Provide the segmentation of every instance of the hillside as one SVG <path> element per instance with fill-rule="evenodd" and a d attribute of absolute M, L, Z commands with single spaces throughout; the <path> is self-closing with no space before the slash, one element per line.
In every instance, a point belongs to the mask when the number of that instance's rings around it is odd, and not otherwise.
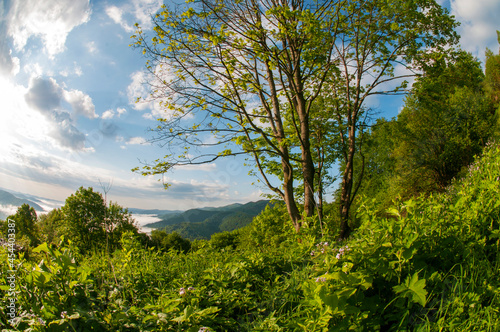
<path fill-rule="evenodd" d="M 212 234 L 225 231 L 231 231 L 248 225 L 256 215 L 257 216 L 269 203 L 268 199 L 255 202 L 251 202 L 246 204 L 230 204 L 232 205 L 216 208 L 211 208 L 191 209 L 184 212 L 173 215 L 172 214 L 158 215 L 163 220 L 147 225 L 147 227 L 161 229 L 165 229 L 168 233 L 177 232 L 183 237 L 190 239 L 209 239 Z"/>
<path fill-rule="evenodd" d="M 30 200 L 22 198 L 20 198 L 9 192 L 0 189 L 0 206 L 8 206 L 19 207 L 24 204 L 27 204 L 34 208 L 37 212 L 43 212 L 44 210 L 41 206 L 34 202 Z M 8 214 L 4 212 L 0 211 L 0 219 L 4 219 L 8 217 Z"/>
<path fill-rule="evenodd" d="M 184 212 L 181 210 L 170 210 L 150 209 L 131 208 L 127 208 L 128 211 L 133 214 L 142 214 L 161 215 L 167 215 L 178 214 Z"/>
<path fill-rule="evenodd" d="M 45 210 L 41 207 L 41 206 L 30 200 L 17 197 L 14 195 L 6 191 L 2 190 L 0 190 L 0 205 L 9 205 L 18 206 L 18 207 L 24 204 L 27 204 L 34 208 L 35 210 L 41 212 Z"/>

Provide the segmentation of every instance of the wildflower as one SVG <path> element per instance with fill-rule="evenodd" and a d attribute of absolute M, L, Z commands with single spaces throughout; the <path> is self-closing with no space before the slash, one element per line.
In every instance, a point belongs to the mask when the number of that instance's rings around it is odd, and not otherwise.
<path fill-rule="evenodd" d="M 180 288 L 179 295 L 183 296 L 187 293 L 186 292 L 184 288 Z"/>
<path fill-rule="evenodd" d="M 311 251 L 311 256 L 314 256 L 315 255 L 315 251 Z"/>
<path fill-rule="evenodd" d="M 190 286 L 189 288 L 188 286 L 188 291 L 194 291 L 195 288 Z"/>
<path fill-rule="evenodd" d="M 336 255 L 336 259 L 340 259 L 342 257 L 341 253 L 339 253 Z"/>
<path fill-rule="evenodd" d="M 325 282 L 326 280 L 326 278 L 324 277 L 319 277 L 314 281 L 319 282 Z"/>
<path fill-rule="evenodd" d="M 65 317 L 66 319 L 67 313 L 67 311 L 62 311 L 60 315 L 62 316 L 60 317 L 64 319 Z"/>

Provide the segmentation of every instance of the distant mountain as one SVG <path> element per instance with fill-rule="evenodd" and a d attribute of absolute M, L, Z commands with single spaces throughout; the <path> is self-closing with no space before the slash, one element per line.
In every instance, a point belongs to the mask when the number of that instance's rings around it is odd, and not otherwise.
<path fill-rule="evenodd" d="M 229 231 L 243 227 L 249 224 L 255 216 L 256 216 L 271 202 L 267 200 L 256 201 L 245 204 L 232 204 L 227 206 L 216 208 L 204 208 L 188 210 L 182 213 L 166 215 L 158 215 L 162 220 L 154 223 L 148 224 L 147 227 L 161 229 L 165 229 L 168 233 L 175 232 L 179 233 L 182 237 L 192 239 L 209 239 L 211 235 L 218 232 Z"/>
<path fill-rule="evenodd" d="M 9 206 L 16 207 L 16 208 L 22 206 L 23 204 L 27 204 L 34 208 L 38 212 L 44 212 L 44 209 L 39 205 L 31 200 L 26 199 L 17 197 L 11 193 L 0 189 L 0 205 L 5 207 Z M 0 210 L 0 219 L 5 219 L 11 214 Z"/>
<path fill-rule="evenodd" d="M 181 210 L 170 210 L 150 209 L 146 209 L 132 208 L 128 208 L 128 211 L 133 214 L 143 214 L 162 215 L 167 215 L 178 214 L 184 212 Z"/>
<path fill-rule="evenodd" d="M 30 200 L 26 199 L 19 198 L 8 192 L 3 190 L 0 190 L 0 205 L 11 205 L 19 207 L 24 204 L 28 204 L 36 210 L 36 211 L 43 212 L 44 210 L 41 206 Z"/>

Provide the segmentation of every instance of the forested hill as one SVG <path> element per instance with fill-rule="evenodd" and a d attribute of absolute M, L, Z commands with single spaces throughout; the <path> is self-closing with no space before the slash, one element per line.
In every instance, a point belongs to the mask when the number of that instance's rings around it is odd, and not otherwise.
<path fill-rule="evenodd" d="M 255 202 L 251 202 L 244 204 L 234 204 L 227 206 L 216 208 L 209 208 L 191 209 L 181 213 L 176 214 L 158 215 L 163 220 L 147 225 L 147 227 L 161 229 L 165 229 L 167 233 L 176 232 L 185 238 L 194 239 L 200 238 L 209 239 L 212 234 L 225 231 L 231 231 L 248 225 L 252 220 L 256 216 L 271 202 L 267 200 L 262 200 Z"/>

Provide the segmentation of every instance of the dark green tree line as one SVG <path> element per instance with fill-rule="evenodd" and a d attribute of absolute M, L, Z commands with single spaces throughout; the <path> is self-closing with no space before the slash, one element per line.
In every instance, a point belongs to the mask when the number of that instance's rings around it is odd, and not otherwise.
<path fill-rule="evenodd" d="M 427 68 L 422 76 L 417 79 L 410 94 L 406 98 L 404 107 L 396 119 L 390 121 L 378 120 L 366 137 L 366 181 L 363 186 L 363 192 L 366 196 L 375 198 L 381 203 L 381 207 L 386 207 L 395 199 L 399 197 L 405 199 L 419 194 L 445 190 L 455 178 L 461 177 L 498 128 L 495 107 L 486 86 L 489 76 L 484 74 L 480 62 L 467 52 L 459 51 L 450 59 L 437 59 L 433 65 Z"/>

